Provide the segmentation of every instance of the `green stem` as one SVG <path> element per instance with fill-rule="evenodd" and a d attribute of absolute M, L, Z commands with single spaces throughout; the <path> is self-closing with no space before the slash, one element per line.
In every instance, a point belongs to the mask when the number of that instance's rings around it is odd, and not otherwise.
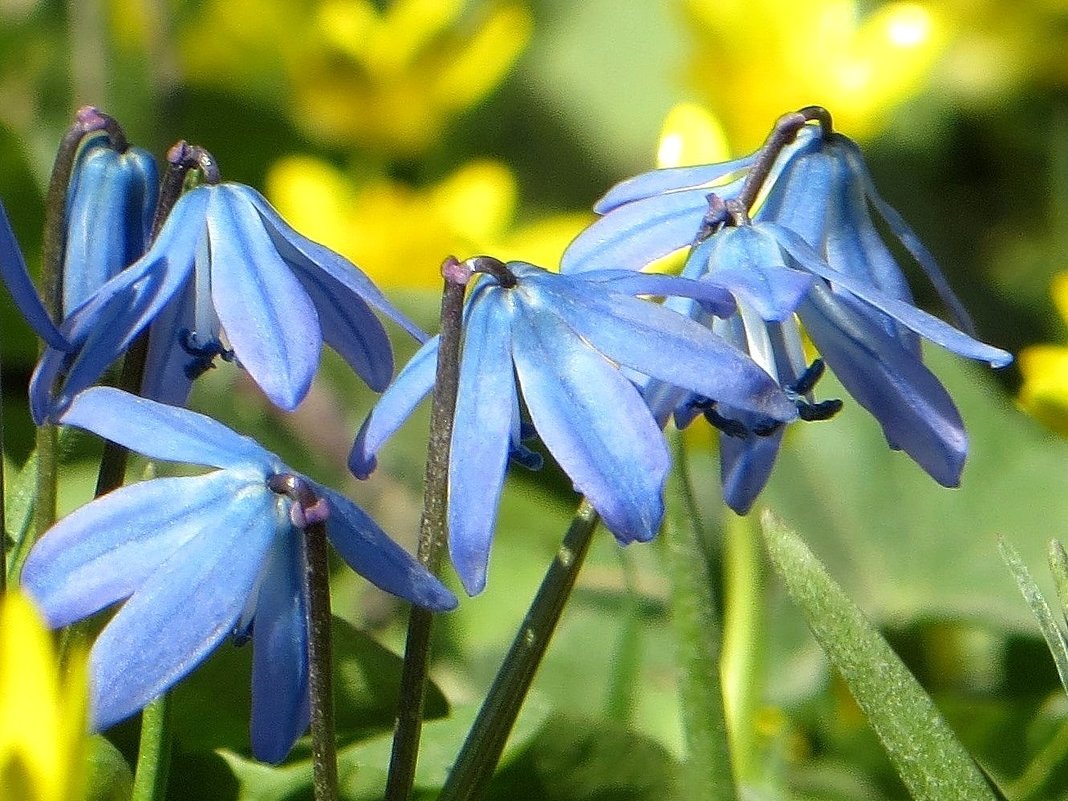
<path fill-rule="evenodd" d="M 142 722 L 141 735 L 132 793 L 129 801 L 160 801 L 164 798 L 170 762 L 171 743 L 169 694 L 164 693 L 145 706 L 142 712 Z"/>
<path fill-rule="evenodd" d="M 619 549 L 618 553 L 624 581 L 624 594 L 621 603 L 622 630 L 617 648 L 612 659 L 605 706 L 605 717 L 626 725 L 630 720 L 639 683 L 642 639 L 642 605 L 635 568 L 625 549 Z"/>
<path fill-rule="evenodd" d="M 457 758 L 439 797 L 439 801 L 475 801 L 483 796 L 541 661 L 551 640 L 587 553 L 599 517 L 584 498 L 510 648 Z"/>
<path fill-rule="evenodd" d="M 687 797 L 696 801 L 735 801 L 738 796 L 735 788 L 720 676 L 721 625 L 714 592 L 720 560 L 709 553 L 700 535 L 696 508 L 687 477 L 686 454 L 680 432 L 669 433 L 674 453 L 674 467 L 668 480 L 667 509 L 663 534 L 666 546 L 668 574 L 672 585 L 671 596 L 672 621 L 677 641 L 682 725 L 687 754 Z"/>
<path fill-rule="evenodd" d="M 762 694 L 764 675 L 764 648 L 765 620 L 763 552 L 760 538 L 752 518 L 727 511 L 724 527 L 724 620 L 722 666 L 724 696 L 734 768 L 740 782 L 753 785 L 759 777 L 761 762 L 757 753 L 755 721 Z"/>
<path fill-rule="evenodd" d="M 428 451 L 424 480 L 424 503 L 417 554 L 420 562 L 432 572 L 436 572 L 447 535 L 446 517 L 450 450 L 459 374 L 463 305 L 466 286 L 471 274 L 469 266 L 449 256 L 442 265 L 443 285 L 436 378 L 432 402 Z M 428 676 L 433 613 L 420 607 L 413 607 L 410 614 L 400 686 L 397 718 L 385 794 L 387 801 L 406 801 L 410 796 L 414 782 L 425 700 L 425 689 Z"/>

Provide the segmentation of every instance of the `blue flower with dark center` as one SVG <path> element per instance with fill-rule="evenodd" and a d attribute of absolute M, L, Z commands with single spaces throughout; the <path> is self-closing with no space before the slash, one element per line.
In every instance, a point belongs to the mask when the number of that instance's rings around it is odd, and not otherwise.
<path fill-rule="evenodd" d="M 808 124 L 779 155 L 768 178 L 766 196 L 749 225 L 743 209 L 727 210 L 740 192 L 751 157 L 725 165 L 659 170 L 628 180 L 612 190 L 595 207 L 605 215 L 577 238 L 562 258 L 562 269 L 570 275 L 611 266 L 636 270 L 677 249 L 692 246 L 682 275 L 726 287 L 738 298 L 738 312 L 726 320 L 712 320 L 700 308 L 685 300 L 668 299 L 667 306 L 702 320 L 747 352 L 799 401 L 800 418 L 822 419 L 833 407 L 813 403 L 797 320 L 850 394 L 877 418 L 891 447 L 904 450 L 941 485 L 957 486 L 968 447 L 961 417 L 945 389 L 923 364 L 920 336 L 967 357 L 1002 366 L 1012 360 L 1007 352 L 974 340 L 970 321 L 933 259 L 901 217 L 877 195 L 857 147 L 845 137 Z M 696 397 L 653 381 L 645 390 L 655 414 L 663 422 L 675 409 L 681 425 L 701 411 L 722 430 L 722 466 L 726 499 L 735 510 L 746 511 L 766 481 L 779 447 L 779 427 L 709 397 Z M 926 273 L 964 332 L 916 308 L 901 270 L 870 216 L 873 208 Z M 790 390 L 800 382 L 805 392 Z M 705 193 L 704 207 L 696 202 Z"/>
<path fill-rule="evenodd" d="M 223 184 L 199 186 L 180 197 L 149 250 L 134 264 L 109 281 L 66 321 L 60 331 L 75 349 L 72 355 L 52 347 L 42 357 L 31 384 L 31 408 L 37 422 L 63 409 L 78 392 L 93 384 L 107 367 L 153 322 L 142 395 L 175 404 L 185 403 L 193 379 L 209 367 L 216 355 L 239 362 L 275 405 L 290 411 L 304 399 L 316 370 L 324 340 L 376 391 L 384 388 L 393 374 L 392 350 L 383 326 L 371 310 L 372 306 L 422 340 L 425 336 L 401 315 L 367 277 L 343 257 L 295 232 L 255 190 L 239 184 Z"/>
<path fill-rule="evenodd" d="M 307 601 L 303 579 L 303 509 L 272 488 L 280 478 L 295 477 L 310 485 L 320 500 L 328 537 L 346 563 L 381 589 L 433 610 L 453 609 L 457 599 L 350 500 L 295 473 L 257 443 L 204 416 L 99 386 L 85 391 L 70 404 L 60 422 L 84 428 L 154 459 L 217 467 L 203 476 L 158 478 L 121 488 L 90 502 L 59 522 L 34 546 L 23 568 L 22 581 L 53 627 L 65 626 L 120 601 L 126 601 L 97 638 L 90 655 L 93 727 L 100 731 L 129 716 L 190 672 L 231 633 L 245 638 L 250 630 L 253 648 L 252 748 L 258 759 L 280 762 L 308 726 Z"/>
<path fill-rule="evenodd" d="M 520 391 L 539 438 L 621 543 L 655 537 L 663 514 L 662 492 L 670 460 L 662 433 L 630 377 L 646 375 L 775 421 L 792 421 L 797 410 L 772 378 L 748 357 L 693 320 L 633 295 L 688 295 L 712 314 L 729 315 L 736 307 L 728 292 L 710 282 L 612 270 L 567 277 L 526 263 L 483 259 L 496 265 L 493 275 L 480 276 L 469 290 L 451 455 L 448 514 L 450 555 L 468 593 L 479 593 L 484 587 L 495 516 L 509 455 L 521 450 Z M 386 391 L 359 432 L 350 457 L 350 469 L 363 478 L 374 468 L 376 452 L 434 385 L 438 339 L 426 342 Z"/>

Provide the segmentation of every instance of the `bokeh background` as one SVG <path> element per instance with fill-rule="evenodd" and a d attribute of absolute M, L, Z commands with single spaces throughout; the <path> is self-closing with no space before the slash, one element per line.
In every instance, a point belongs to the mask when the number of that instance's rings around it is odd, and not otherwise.
<path fill-rule="evenodd" d="M 861 142 L 880 191 L 919 232 L 974 315 L 982 338 L 1024 356 L 997 376 L 931 350 L 932 363 L 960 402 L 974 448 L 961 490 L 939 489 L 902 455 L 888 452 L 876 425 L 852 404 L 833 423 L 798 426 L 764 500 L 810 542 L 837 578 L 884 629 L 982 763 L 1020 799 L 1068 797 L 1068 707 L 1034 623 L 996 551 L 995 532 L 1017 544 L 1043 586 L 1053 586 L 1043 565 L 1045 542 L 1068 528 L 1068 372 L 1068 284 L 1056 275 L 1068 267 L 1068 1 L 949 0 L 942 2 L 624 0 L 68 0 L 0 0 L 0 193 L 33 269 L 39 260 L 43 196 L 55 147 L 78 105 L 93 103 L 122 121 L 132 141 L 161 155 L 180 137 L 208 148 L 228 178 L 258 187 L 298 229 L 351 257 L 432 331 L 441 258 L 485 253 L 552 266 L 569 239 L 593 218 L 588 207 L 614 181 L 655 166 L 668 113 L 687 146 L 660 159 L 739 155 L 757 147 L 778 114 L 814 103 L 829 107 L 840 130 Z M 543 668 L 492 793 L 501 798 L 665 798 L 673 794 L 681 743 L 660 549 L 656 544 L 620 550 L 606 534 L 599 539 L 557 643 Z M 721 517 L 711 436 L 696 430 L 690 438 L 707 521 L 729 545 L 723 600 L 744 635 L 727 676 L 744 775 L 756 798 L 889 799 L 905 797 L 875 739 L 758 555 L 754 522 Z M 429 728 L 420 788 L 433 793 L 563 531 L 576 499 L 551 465 L 540 474 L 518 473 L 509 481 L 486 596 L 467 601 L 438 627 L 435 715 L 451 714 Z M 418 517 L 426 414 L 385 450 L 379 474 L 360 486 L 343 473 L 351 436 L 374 400 L 328 355 L 313 394 L 293 416 L 280 417 L 227 367 L 214 371 L 194 397 L 198 406 L 261 438 L 296 466 L 352 491 L 398 539 L 411 544 Z M 301 798 L 306 763 L 270 770 L 247 757 L 247 653 L 226 649 L 180 690 L 172 799 Z M 334 587 L 338 613 L 374 638 L 347 629 L 342 742 L 346 798 L 375 797 L 385 767 L 392 657 L 379 646 L 400 650 L 403 616 L 393 604 L 339 570 Z M 36 347 L 6 297 L 0 299 L 6 437 L 12 466 L 26 457 L 33 442 L 23 395 Z M 81 441 L 72 451 L 63 502 L 68 509 L 88 498 L 94 446 Z M 133 724 L 110 735 L 129 756 L 137 732 Z M 937 298 L 917 279 L 917 298 L 938 313 Z M 413 347 L 397 335 L 401 356 Z"/>

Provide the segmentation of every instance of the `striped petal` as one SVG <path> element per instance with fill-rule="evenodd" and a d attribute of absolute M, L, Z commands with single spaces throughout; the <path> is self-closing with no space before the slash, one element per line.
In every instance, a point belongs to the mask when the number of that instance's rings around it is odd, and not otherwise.
<path fill-rule="evenodd" d="M 212 302 L 237 358 L 271 401 L 280 408 L 289 411 L 295 408 L 306 396 L 318 365 L 322 341 L 320 322 L 313 303 L 284 259 L 280 256 L 255 207 L 245 200 L 245 195 L 225 185 L 214 186 L 207 217 L 208 232 L 211 246 L 211 290 Z"/>
<path fill-rule="evenodd" d="M 216 520 L 160 566 L 105 627 L 92 648 L 89 662 L 93 688 L 92 717 L 94 729 L 102 730 L 131 715 L 190 672 L 222 641 L 235 625 L 262 572 L 271 542 L 290 528 L 287 512 L 265 486 L 252 485 L 235 495 Z"/>

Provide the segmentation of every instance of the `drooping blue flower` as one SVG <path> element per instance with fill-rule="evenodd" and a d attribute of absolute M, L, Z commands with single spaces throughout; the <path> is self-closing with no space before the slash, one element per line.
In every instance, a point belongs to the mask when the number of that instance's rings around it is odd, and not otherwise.
<path fill-rule="evenodd" d="M 538 436 L 620 542 L 647 541 L 656 534 L 663 514 L 662 493 L 670 459 L 661 432 L 630 377 L 633 371 L 781 422 L 795 418 L 796 408 L 771 378 L 750 359 L 696 322 L 633 295 L 688 294 L 714 314 L 730 314 L 735 306 L 728 293 L 711 283 L 615 270 L 569 277 L 520 262 L 511 262 L 476 280 L 468 295 L 460 376 L 451 449 L 448 521 L 451 559 L 468 593 L 476 594 L 484 588 L 495 516 L 509 456 L 519 451 L 523 436 L 519 408 L 520 391 Z M 438 339 L 425 343 L 380 399 L 356 438 L 349 467 L 362 478 L 374 468 L 376 452 L 434 385 Z"/>
<path fill-rule="evenodd" d="M 392 352 L 385 330 L 370 308 L 374 307 L 422 340 L 425 336 L 401 315 L 367 277 L 343 257 L 295 232 L 257 192 L 246 186 L 229 183 L 199 186 L 180 197 L 154 242 L 140 260 L 104 285 L 60 329 L 76 350 L 72 356 L 51 348 L 40 361 L 31 385 L 31 408 L 37 422 L 63 409 L 78 392 L 91 385 L 153 320 L 142 395 L 175 404 L 185 403 L 193 379 L 209 367 L 216 356 L 239 362 L 275 405 L 290 411 L 304 399 L 316 370 L 323 341 L 339 353 L 370 386 L 379 391 L 388 384 L 393 368 Z"/>
<path fill-rule="evenodd" d="M 63 318 L 67 318 L 107 281 L 141 257 L 147 248 L 159 190 L 158 173 L 155 161 L 151 154 L 134 146 L 117 151 L 107 136 L 99 135 L 91 138 L 80 147 L 67 192 L 62 295 Z"/>
<path fill-rule="evenodd" d="M 132 146 L 117 151 L 106 134 L 102 132 L 88 137 L 78 151 L 67 192 L 63 260 L 58 301 L 64 320 L 105 282 L 142 255 L 146 247 L 158 190 L 158 179 L 154 158 L 146 151 Z M 0 272 L 21 311 L 39 336 L 50 346 L 63 353 L 73 347 L 48 316 L 37 294 L 6 219 L 0 209 Z"/>
<path fill-rule="evenodd" d="M 831 409 L 812 402 L 809 370 L 801 350 L 797 319 L 849 393 L 878 419 L 890 446 L 905 451 L 940 484 L 957 486 L 967 451 L 967 438 L 960 415 L 944 387 L 922 363 L 921 336 L 961 355 L 1002 367 L 1012 359 L 1009 353 L 974 340 L 967 315 L 931 256 L 901 217 L 878 196 L 857 147 L 843 136 L 810 124 L 780 153 L 767 181 L 766 197 L 755 213 L 753 225 L 729 226 L 724 203 L 738 197 L 747 167 L 746 159 L 726 165 L 655 171 L 629 180 L 609 192 L 596 208 L 606 214 L 578 237 L 562 258 L 562 270 L 573 274 L 610 266 L 641 270 L 651 260 L 691 245 L 683 276 L 712 281 L 729 289 L 739 299 L 736 315 L 715 322 L 689 301 L 670 299 L 666 305 L 703 320 L 754 357 L 798 401 L 802 419 Z M 653 382 L 645 392 L 662 422 L 674 409 L 681 425 L 702 410 L 721 430 L 721 463 L 726 501 L 738 511 L 747 510 L 770 474 L 782 432 L 751 414 Z M 915 307 L 904 275 L 871 217 L 873 208 L 921 266 L 964 332 Z M 707 181 L 725 175 L 734 177 L 728 184 L 710 185 Z"/>
<path fill-rule="evenodd" d="M 298 475 L 254 441 L 204 416 L 100 386 L 86 390 L 71 402 L 61 422 L 92 431 L 154 459 L 210 466 L 218 469 L 200 476 L 158 478 L 121 488 L 89 503 L 59 522 L 34 546 L 23 568 L 22 581 L 54 628 L 85 618 L 119 601 L 126 601 L 97 638 L 90 655 L 93 726 L 100 731 L 127 717 L 189 673 L 231 633 L 244 637 L 251 628 L 253 655 L 252 748 L 259 759 L 280 762 L 308 725 L 306 596 L 302 576 L 304 542 L 294 501 L 270 488 L 272 478 Z M 305 479 L 325 503 L 327 536 L 346 563 L 380 588 L 427 608 L 444 611 L 455 606 L 456 598 L 353 503 L 332 490 Z"/>

